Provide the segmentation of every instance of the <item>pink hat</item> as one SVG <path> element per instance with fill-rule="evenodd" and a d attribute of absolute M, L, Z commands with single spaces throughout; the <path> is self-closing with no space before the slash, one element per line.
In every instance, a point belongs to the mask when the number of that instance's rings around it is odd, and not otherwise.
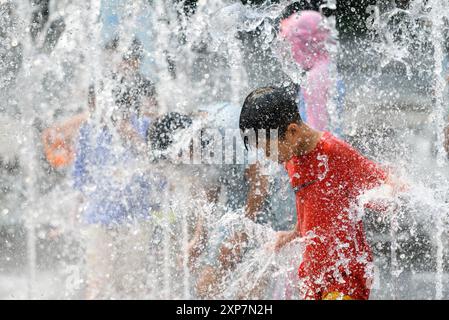
<path fill-rule="evenodd" d="M 316 63 L 318 61 L 328 57 L 328 52 L 326 48 L 326 43 L 330 37 L 330 31 L 323 23 L 323 17 L 319 12 L 313 11 L 301 11 L 300 13 L 296 13 L 281 21 L 281 28 L 280 35 L 290 42 L 294 59 L 299 63 L 301 67 L 307 70 L 311 69 Z"/>

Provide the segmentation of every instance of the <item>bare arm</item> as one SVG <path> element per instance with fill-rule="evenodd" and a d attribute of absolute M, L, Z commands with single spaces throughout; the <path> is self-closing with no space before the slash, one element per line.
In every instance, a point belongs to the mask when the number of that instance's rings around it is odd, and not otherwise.
<path fill-rule="evenodd" d="M 137 150 L 137 152 L 141 154 L 145 154 L 146 150 L 146 145 L 145 141 L 138 133 L 133 127 L 129 121 L 124 120 L 120 122 L 118 129 L 120 133 L 125 140 L 126 142 L 130 142 Z"/>
<path fill-rule="evenodd" d="M 254 221 L 256 218 L 258 213 L 262 210 L 264 201 L 268 194 L 269 190 L 269 184 L 268 177 L 261 174 L 260 169 L 260 165 L 261 164 L 257 163 L 249 166 L 246 175 L 250 185 L 247 199 L 246 212 L 246 216 Z M 288 231 L 281 231 L 277 233 L 277 238 L 273 249 L 277 251 L 298 237 L 299 237 L 299 221 L 294 230 Z"/>
<path fill-rule="evenodd" d="M 200 215 L 196 223 L 194 232 L 193 236 L 188 245 L 188 249 L 189 263 L 192 265 L 201 254 L 206 246 L 207 232 L 205 225 L 204 216 Z"/>
<path fill-rule="evenodd" d="M 261 211 L 263 207 L 264 201 L 268 194 L 268 190 L 269 182 L 267 176 L 261 174 L 260 169 L 260 164 L 257 163 L 250 165 L 246 172 L 246 177 L 249 183 L 249 189 L 246 204 L 246 216 L 254 221 L 257 217 L 257 213 Z"/>
<path fill-rule="evenodd" d="M 299 220 L 294 230 L 288 231 L 281 231 L 277 233 L 277 237 L 276 241 L 274 245 L 274 251 L 278 251 L 283 248 L 283 247 L 297 238 L 300 237 Z"/>

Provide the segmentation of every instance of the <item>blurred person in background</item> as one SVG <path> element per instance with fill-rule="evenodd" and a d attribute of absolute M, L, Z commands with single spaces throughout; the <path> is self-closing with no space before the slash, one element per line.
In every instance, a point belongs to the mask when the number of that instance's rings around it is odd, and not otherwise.
<path fill-rule="evenodd" d="M 145 143 L 136 133 L 130 122 L 135 126 L 143 125 L 142 130 L 148 127 L 150 119 L 157 115 L 157 102 L 155 88 L 154 84 L 149 80 L 143 77 L 139 72 L 142 55 L 142 48 L 139 41 L 135 39 L 129 49 L 123 56 L 122 61 L 117 72 L 113 67 L 109 70 L 114 82 L 116 85 L 113 90 L 118 117 L 120 123 L 119 127 L 123 135 L 127 136 L 140 151 L 145 153 Z M 43 130 L 42 135 L 45 156 L 50 165 L 56 169 L 66 168 L 72 164 L 74 160 L 74 142 L 78 136 L 80 127 L 87 119 L 95 104 L 94 85 L 90 85 L 88 95 L 88 110 L 72 117 L 67 120 Z M 106 44 L 105 51 L 108 57 L 112 57 L 116 51 L 118 39 L 113 39 L 110 43 Z M 143 119 L 142 123 L 138 124 L 138 119 Z"/>
<path fill-rule="evenodd" d="M 114 83 L 113 94 L 118 113 L 117 119 L 120 120 L 119 129 L 133 144 L 136 147 L 139 154 L 146 156 L 146 143 L 137 135 L 135 135 L 135 131 L 133 127 L 138 126 L 137 119 L 144 119 L 143 125 L 148 127 L 151 119 L 158 116 L 158 104 L 156 96 L 155 85 L 140 72 L 144 51 L 142 44 L 137 38 L 134 38 L 130 46 L 123 55 L 117 71 L 112 74 L 113 82 Z"/>
<path fill-rule="evenodd" d="M 340 136 L 343 134 L 341 124 L 343 113 L 345 90 L 344 82 L 340 79 L 335 79 L 332 75 L 332 70 L 335 66 L 331 58 L 329 48 L 333 41 L 330 30 L 325 24 L 324 18 L 319 12 L 315 11 L 306 10 L 293 14 L 289 17 L 281 21 L 280 33 L 280 37 L 286 40 L 290 44 L 292 56 L 301 69 L 306 72 L 306 79 L 299 91 L 299 109 L 302 120 L 317 130 L 329 130 Z M 336 109 L 334 115 L 331 111 L 330 102 L 335 103 Z"/>
<path fill-rule="evenodd" d="M 158 177 L 166 183 L 160 191 L 152 196 L 152 203 L 160 203 L 151 210 L 152 222 L 152 236 L 153 240 L 151 246 L 152 263 L 149 273 L 154 291 L 152 298 L 171 298 L 178 297 L 185 287 L 186 272 L 190 280 L 196 277 L 196 265 L 198 256 L 202 251 L 207 239 L 206 221 L 216 215 L 218 210 L 218 195 L 216 182 L 217 174 L 206 165 L 199 165 L 190 163 L 194 156 L 193 143 L 198 143 L 194 128 L 195 115 L 192 116 L 175 112 L 168 112 L 155 119 L 150 128 L 149 133 L 151 164 L 149 175 Z M 165 292 L 164 288 L 170 288 L 170 292 Z"/>
<path fill-rule="evenodd" d="M 248 235 L 243 231 L 234 232 L 229 226 L 220 225 L 220 220 L 228 213 L 237 212 L 244 207 L 244 216 L 250 220 L 276 230 L 286 230 L 294 225 L 296 217 L 293 208 L 294 202 L 294 194 L 290 188 L 282 188 L 288 178 L 285 171 L 277 164 L 271 162 L 260 156 L 258 162 L 251 158 L 245 163 L 202 165 L 213 171 L 215 177 L 212 181 L 207 171 L 202 174 L 208 176 L 209 183 L 204 185 L 208 193 L 214 195 L 209 200 L 214 206 L 215 210 L 211 220 L 202 222 L 200 227 L 201 237 L 194 238 L 190 245 L 194 256 L 198 275 L 196 286 L 197 295 L 201 298 L 216 298 L 221 296 L 226 285 L 231 280 L 228 276 L 246 256 L 263 244 L 252 241 L 248 246 Z M 227 130 L 239 130 L 239 121 L 240 107 L 227 103 L 222 103 L 201 107 L 200 111 L 205 128 L 218 130 L 224 137 L 228 134 Z M 257 297 L 265 297 L 269 296 L 270 279 L 263 285 L 255 285 L 259 291 Z M 254 292 L 241 292 L 240 295 L 255 296 Z M 224 197 L 225 203 L 219 203 L 220 194 Z"/>
<path fill-rule="evenodd" d="M 75 188 L 81 193 L 83 200 L 81 219 L 84 226 L 83 231 L 86 242 L 86 291 L 85 295 L 86 299 L 107 298 L 136 298 L 145 293 L 146 264 L 149 236 L 146 223 L 150 206 L 149 199 L 151 183 L 148 179 L 141 163 L 142 158 L 140 153 L 146 144 L 150 122 L 142 113 L 140 107 L 140 94 L 145 92 L 149 95 L 154 95 L 150 83 L 147 87 L 141 87 L 141 91 L 132 96 L 133 101 L 120 98 L 110 120 L 103 115 L 97 116 L 104 110 L 96 110 L 95 105 L 91 108 L 88 119 L 81 125 L 77 144 L 73 175 Z M 130 95 L 127 90 L 124 95 Z"/>
<path fill-rule="evenodd" d="M 75 156 L 75 144 L 81 126 L 88 118 L 90 113 L 94 111 L 95 107 L 95 90 L 93 85 L 90 85 L 88 91 L 88 111 L 78 114 L 59 124 L 54 125 L 42 131 L 42 140 L 46 159 L 53 168 L 58 169 L 67 167 L 73 164 Z"/>

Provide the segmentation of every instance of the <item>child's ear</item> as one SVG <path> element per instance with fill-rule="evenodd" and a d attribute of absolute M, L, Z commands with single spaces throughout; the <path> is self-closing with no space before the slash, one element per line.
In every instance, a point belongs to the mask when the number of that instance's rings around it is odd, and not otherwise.
<path fill-rule="evenodd" d="M 295 137 L 299 129 L 298 125 L 294 123 L 292 123 L 288 125 L 286 134 L 287 134 L 289 138 L 291 138 Z"/>

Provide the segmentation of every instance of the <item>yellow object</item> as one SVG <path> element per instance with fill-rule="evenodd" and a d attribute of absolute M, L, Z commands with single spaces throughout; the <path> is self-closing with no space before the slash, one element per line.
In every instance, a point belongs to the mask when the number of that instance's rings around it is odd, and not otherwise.
<path fill-rule="evenodd" d="M 330 292 L 325 294 L 324 293 L 322 300 L 353 300 L 353 298 L 349 296 L 339 292 Z"/>
<path fill-rule="evenodd" d="M 152 211 L 152 214 L 155 219 L 158 222 L 156 223 L 161 223 L 165 221 L 168 221 L 168 223 L 174 223 L 176 220 L 176 215 L 174 211 L 165 212 L 159 211 Z"/>

